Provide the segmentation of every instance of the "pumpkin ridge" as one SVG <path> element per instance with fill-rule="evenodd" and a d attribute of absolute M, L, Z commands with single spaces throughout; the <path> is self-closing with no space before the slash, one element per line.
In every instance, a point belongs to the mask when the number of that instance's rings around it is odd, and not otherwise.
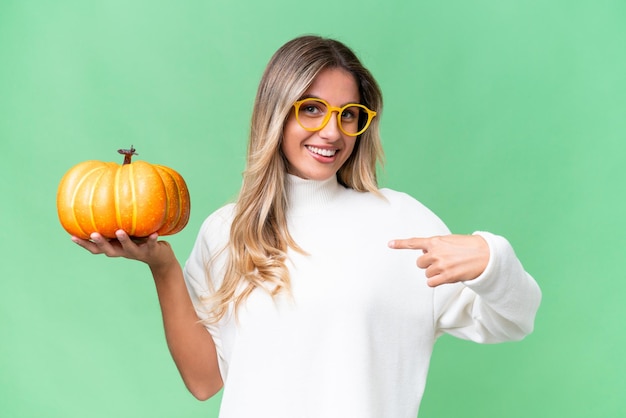
<path fill-rule="evenodd" d="M 94 179 L 91 185 L 91 189 L 89 195 L 89 206 L 90 210 L 89 211 L 92 229 L 97 232 L 99 229 L 96 223 L 93 207 L 94 197 L 100 181 L 105 173 L 105 170 L 101 169 L 98 177 Z M 96 170 L 91 171 L 95 172 Z"/>
<path fill-rule="evenodd" d="M 115 215 L 118 227 L 121 228 L 122 224 L 120 205 L 120 192 L 119 194 L 120 183 L 121 167 L 118 167 L 116 171 L 114 185 L 114 197 Z"/>
<path fill-rule="evenodd" d="M 164 223 L 159 232 L 160 235 L 171 235 L 178 227 L 181 221 L 183 214 L 183 206 L 180 186 L 177 181 L 172 169 L 165 166 L 155 164 L 155 167 L 164 184 L 170 185 L 167 187 L 167 199 L 166 204 L 168 213 Z M 171 202 L 176 205 L 174 207 L 175 212 L 170 210 L 172 207 L 170 203 Z"/>
<path fill-rule="evenodd" d="M 97 166 L 83 175 L 77 183 L 73 191 L 70 203 L 71 213 L 74 219 L 75 226 L 86 236 L 90 235 L 83 227 L 78 220 L 76 213 L 77 206 L 76 203 L 76 198 L 80 189 L 85 183 L 88 177 L 90 177 L 95 171 L 102 170 L 102 166 Z"/>
<path fill-rule="evenodd" d="M 178 203 L 176 207 L 177 207 L 177 211 L 176 215 L 175 222 L 173 222 L 173 228 L 168 231 L 169 232 L 179 225 L 182 215 L 182 205 L 179 203 L 182 201 L 181 192 L 180 188 L 174 177 L 169 173 L 168 173 L 172 178 L 176 192 L 175 196 L 176 196 Z"/>
<path fill-rule="evenodd" d="M 162 235 L 166 235 L 172 230 L 173 230 L 178 223 L 181 216 L 181 205 L 179 204 L 176 205 L 177 210 L 175 216 L 172 216 L 172 212 L 170 212 L 170 202 L 174 197 L 174 196 L 178 197 L 179 195 L 178 184 L 176 183 L 174 178 L 169 171 L 162 166 L 155 165 L 156 170 L 160 177 L 165 187 L 166 185 L 166 181 L 164 176 L 167 176 L 170 183 L 172 183 L 176 189 L 176 195 L 171 196 L 168 190 L 166 193 L 166 203 L 165 201 L 166 214 L 164 224 L 168 226 L 167 230 L 162 231 Z"/>
<path fill-rule="evenodd" d="M 190 210 L 190 199 L 188 190 L 185 182 L 181 175 L 175 170 L 166 166 L 160 166 L 167 172 L 168 172 L 174 182 L 177 191 L 176 196 L 177 200 L 178 218 L 176 222 L 168 232 L 168 234 L 174 234 L 180 232 L 187 224 L 189 220 Z"/>
<path fill-rule="evenodd" d="M 137 217 L 138 213 L 137 202 L 137 195 L 136 186 L 135 182 L 139 180 L 135 178 L 135 164 L 127 164 L 128 168 L 128 183 L 130 187 L 131 193 L 132 209 L 131 226 L 131 230 L 129 234 L 134 236 L 136 232 L 137 226 Z"/>
<path fill-rule="evenodd" d="M 166 197 L 165 204 L 165 211 L 166 213 L 164 219 L 164 223 L 166 224 L 171 222 L 169 220 L 172 215 L 171 211 L 170 210 L 170 202 L 172 199 L 172 195 L 171 197 L 169 192 L 168 194 L 167 188 L 166 188 L 165 199 Z M 166 187 L 166 181 L 165 180 L 161 174 L 160 170 L 157 169 L 157 173 L 158 173 L 163 183 L 164 187 Z M 177 211 L 176 216 L 176 223 L 179 216 L 179 211 Z"/>

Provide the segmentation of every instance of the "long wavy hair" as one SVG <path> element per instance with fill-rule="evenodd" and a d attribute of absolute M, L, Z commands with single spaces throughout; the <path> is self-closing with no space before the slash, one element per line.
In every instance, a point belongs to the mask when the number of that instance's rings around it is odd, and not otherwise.
<path fill-rule="evenodd" d="M 228 310 L 229 305 L 234 302 L 234 312 L 258 286 L 267 290 L 274 296 L 283 291 L 290 292 L 290 277 L 286 262 L 288 248 L 304 253 L 288 232 L 286 217 L 287 201 L 285 182 L 287 170 L 287 161 L 281 150 L 284 125 L 293 110 L 293 103 L 298 100 L 322 70 L 330 68 L 341 68 L 353 75 L 358 85 L 361 103 L 378 112 L 367 131 L 358 137 L 352 154 L 336 174 L 340 184 L 357 191 L 378 193 L 376 172 L 377 164 L 383 164 L 383 153 L 379 133 L 379 121 L 382 110 L 382 93 L 371 73 L 364 67 L 352 50 L 339 41 L 317 36 L 301 36 L 288 42 L 278 49 L 269 62 L 260 82 L 253 109 L 246 167 L 240 192 L 235 206 L 228 247 L 228 259 L 223 280 L 218 289 L 214 289 L 212 308 L 212 321 L 218 321 Z"/>

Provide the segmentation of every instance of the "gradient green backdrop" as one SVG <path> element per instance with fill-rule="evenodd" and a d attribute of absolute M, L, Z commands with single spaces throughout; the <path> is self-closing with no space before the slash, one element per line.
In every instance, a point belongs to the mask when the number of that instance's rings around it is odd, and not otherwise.
<path fill-rule="evenodd" d="M 187 393 L 167 352 L 155 293 L 147 267 L 138 263 L 91 256 L 72 243 L 58 223 L 55 206 L 56 185 L 66 170 L 85 159 L 121 161 L 115 149 L 135 145 L 142 159 L 176 168 L 187 180 L 192 196 L 192 215 L 187 229 L 169 240 L 184 262 L 201 222 L 211 212 L 234 197 L 240 183 L 251 106 L 258 81 L 269 56 L 286 40 L 306 32 L 335 37 L 351 45 L 379 80 L 387 101 L 381 127 L 388 161 L 380 183 L 411 193 L 440 215 L 456 233 L 485 229 L 508 237 L 527 268 L 542 286 L 544 297 L 533 334 L 521 343 L 484 346 L 443 337 L 436 346 L 420 417 L 618 417 L 626 412 L 624 344 L 626 275 L 625 271 L 626 39 L 626 3 L 622 0 L 476 0 L 299 1 L 2 0 L 0 7 L 0 140 L 2 155 L 0 188 L 0 417 L 217 417 L 219 396 L 202 404 Z"/>

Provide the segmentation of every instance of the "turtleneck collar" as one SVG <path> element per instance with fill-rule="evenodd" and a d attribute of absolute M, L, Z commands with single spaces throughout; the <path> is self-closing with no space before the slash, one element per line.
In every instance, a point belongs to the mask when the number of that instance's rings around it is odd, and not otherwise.
<path fill-rule="evenodd" d="M 289 206 L 288 213 L 293 216 L 314 213 L 329 206 L 341 191 L 346 189 L 339 184 L 335 175 L 326 180 L 320 181 L 304 179 L 291 174 L 287 174 L 286 183 L 287 197 Z"/>

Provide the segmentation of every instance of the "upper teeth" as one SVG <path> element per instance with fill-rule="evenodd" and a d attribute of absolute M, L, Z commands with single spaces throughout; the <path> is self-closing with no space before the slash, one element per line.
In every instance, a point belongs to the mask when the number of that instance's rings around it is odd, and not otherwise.
<path fill-rule="evenodd" d="M 328 157 L 334 156 L 336 154 L 337 150 L 323 149 L 311 146 L 306 147 L 311 151 L 317 154 Z"/>

